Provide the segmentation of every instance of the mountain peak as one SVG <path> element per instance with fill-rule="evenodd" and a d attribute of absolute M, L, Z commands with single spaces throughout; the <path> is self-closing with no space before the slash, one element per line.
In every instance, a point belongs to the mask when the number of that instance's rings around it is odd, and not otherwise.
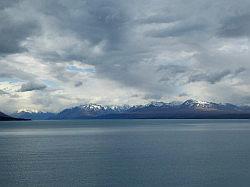
<path fill-rule="evenodd" d="M 187 100 L 181 105 L 191 108 L 201 109 L 208 108 L 212 108 L 213 105 L 214 104 L 209 102 L 196 100 L 190 99 L 188 100 Z"/>
<path fill-rule="evenodd" d="M 153 101 L 148 104 L 147 105 L 147 106 L 151 106 L 160 107 L 166 105 L 166 103 L 162 102 Z"/>
<path fill-rule="evenodd" d="M 16 113 L 37 113 L 42 112 L 35 109 L 20 109 L 19 111 L 18 109 Z"/>
<path fill-rule="evenodd" d="M 208 104 L 211 102 L 202 101 L 191 99 L 187 100 L 182 104 L 187 104 L 185 105 L 190 104 Z"/>
<path fill-rule="evenodd" d="M 5 114 L 1 112 L 0 113 L 0 121 L 21 121 L 26 119 L 19 118 L 15 118 Z"/>
<path fill-rule="evenodd" d="M 243 107 L 235 105 L 228 103 L 225 104 L 202 101 L 190 99 L 182 103 L 180 102 L 174 102 L 168 103 L 155 101 L 145 105 L 105 105 L 95 104 L 91 103 L 77 106 L 71 108 L 67 108 L 56 114 L 47 112 L 47 113 L 40 112 L 36 110 L 31 110 L 23 109 L 18 111 L 19 113 L 12 114 L 14 117 L 39 120 L 44 119 L 99 119 L 128 118 L 165 118 L 163 119 L 172 118 L 226 118 L 250 118 L 250 107 Z"/>
<path fill-rule="evenodd" d="M 78 106 L 79 108 L 84 109 L 95 110 L 99 110 L 103 108 L 102 106 L 97 104 L 89 103 L 90 104 L 86 104 Z"/>

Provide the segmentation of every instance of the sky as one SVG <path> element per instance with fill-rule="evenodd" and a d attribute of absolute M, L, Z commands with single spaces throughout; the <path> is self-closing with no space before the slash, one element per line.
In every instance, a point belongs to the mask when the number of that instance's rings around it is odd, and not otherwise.
<path fill-rule="evenodd" d="M 0 110 L 6 112 L 12 112 L 23 109 L 38 110 L 55 112 L 67 107 L 88 103 L 94 103 L 106 105 L 142 104 L 154 101 L 183 101 L 190 98 L 194 99 L 224 103 L 228 102 L 243 105 L 250 105 L 250 99 L 250 4 L 249 0 L 152 0 L 28 0 L 0 0 Z"/>

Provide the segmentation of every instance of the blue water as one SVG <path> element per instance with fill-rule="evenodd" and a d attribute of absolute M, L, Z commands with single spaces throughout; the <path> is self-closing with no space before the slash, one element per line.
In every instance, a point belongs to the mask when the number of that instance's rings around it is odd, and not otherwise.
<path fill-rule="evenodd" d="M 155 186 L 183 187 L 187 186 L 194 187 L 198 186 L 207 187 L 250 187 L 250 120 L 244 120 L 87 120 L 85 121 L 42 121 L 20 122 L 0 122 L 0 186 L 108 186 Z"/>

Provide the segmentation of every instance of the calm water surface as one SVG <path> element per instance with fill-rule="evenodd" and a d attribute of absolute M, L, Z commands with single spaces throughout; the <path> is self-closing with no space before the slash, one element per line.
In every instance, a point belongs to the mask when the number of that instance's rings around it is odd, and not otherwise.
<path fill-rule="evenodd" d="M 187 186 L 194 187 L 198 186 L 207 187 L 250 187 L 250 120 L 244 120 L 87 120 L 85 121 L 44 121 L 22 122 L 0 122 L 0 186 L 98 186 L 155 186 L 183 187 Z"/>

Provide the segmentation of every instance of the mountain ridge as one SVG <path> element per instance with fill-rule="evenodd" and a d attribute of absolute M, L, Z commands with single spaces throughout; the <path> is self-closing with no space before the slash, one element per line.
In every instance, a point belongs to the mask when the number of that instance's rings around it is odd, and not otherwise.
<path fill-rule="evenodd" d="M 56 113 L 46 112 L 39 111 L 33 110 L 29 110 L 21 109 L 23 110 L 19 110 L 14 113 L 13 113 L 10 115 L 16 118 L 19 118 L 35 120 L 46 120 L 50 118 L 51 118 L 56 115 Z"/>
<path fill-rule="evenodd" d="M 144 105 L 131 105 L 133 106 L 125 105 L 103 105 L 90 103 L 76 106 L 70 108 L 66 108 L 61 111 L 57 113 L 34 111 L 36 110 L 27 111 L 29 110 L 18 111 L 12 114 L 12 116 L 20 118 L 26 118 L 34 120 L 56 120 L 79 119 L 208 119 L 212 118 L 217 119 L 232 119 L 230 118 L 239 119 L 250 119 L 250 106 L 239 106 L 228 103 L 223 104 L 221 103 L 217 103 L 190 99 L 183 102 L 172 102 L 168 103 L 155 101 Z"/>
<path fill-rule="evenodd" d="M 4 113 L 0 112 L 0 121 L 19 121 L 30 120 L 28 119 L 18 118 L 12 117 Z"/>
<path fill-rule="evenodd" d="M 193 100 L 188 100 L 184 102 L 179 104 L 159 102 L 152 102 L 148 104 L 144 105 L 137 105 L 128 107 L 124 107 L 120 106 L 120 110 L 115 109 L 108 106 L 97 105 L 99 107 L 92 107 L 92 104 L 77 106 L 72 108 L 66 109 L 60 112 L 56 115 L 54 119 L 151 119 L 151 118 L 155 119 L 157 118 L 162 119 L 197 118 L 239 118 L 250 119 L 250 107 L 243 107 L 231 104 L 221 104 L 210 102 L 201 101 Z"/>

